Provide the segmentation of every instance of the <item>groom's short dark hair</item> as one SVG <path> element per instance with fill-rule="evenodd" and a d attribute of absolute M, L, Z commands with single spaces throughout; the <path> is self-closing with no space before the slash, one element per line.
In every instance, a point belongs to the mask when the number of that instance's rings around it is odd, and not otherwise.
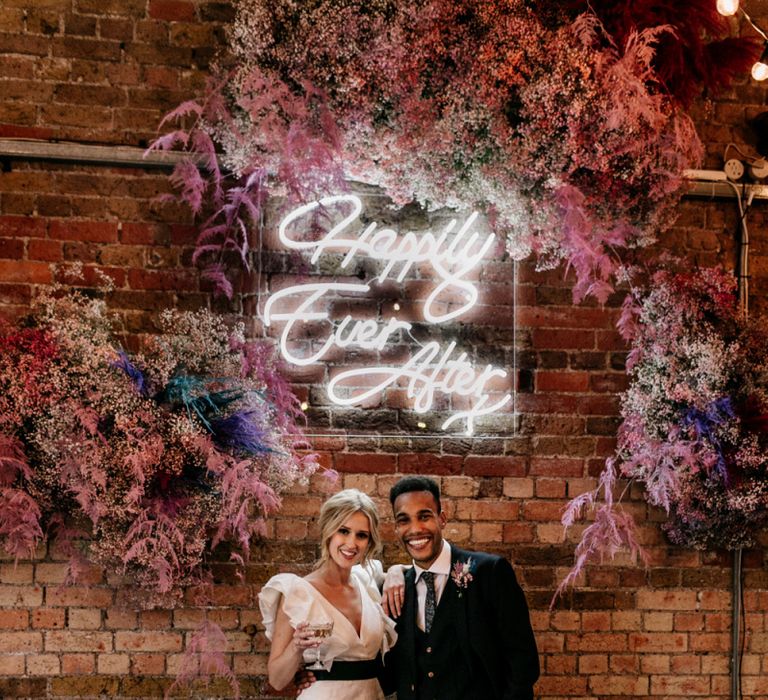
<path fill-rule="evenodd" d="M 391 506 L 394 507 L 394 503 L 397 497 L 405 493 L 420 491 L 427 491 L 431 493 L 436 501 L 438 515 L 441 511 L 440 489 L 437 482 L 428 477 L 422 476 L 408 476 L 402 478 L 393 485 L 390 491 L 389 498 Z"/>

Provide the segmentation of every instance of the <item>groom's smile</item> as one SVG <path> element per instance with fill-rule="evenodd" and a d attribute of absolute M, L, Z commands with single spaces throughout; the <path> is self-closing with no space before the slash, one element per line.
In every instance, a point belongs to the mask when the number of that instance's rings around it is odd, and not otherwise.
<path fill-rule="evenodd" d="M 438 512 L 438 505 L 433 495 L 427 491 L 413 491 L 401 494 L 395 500 L 393 506 L 395 521 L 395 531 L 402 544 L 415 563 L 424 568 L 428 568 L 436 559 L 442 548 L 442 530 L 446 523 L 445 513 Z"/>

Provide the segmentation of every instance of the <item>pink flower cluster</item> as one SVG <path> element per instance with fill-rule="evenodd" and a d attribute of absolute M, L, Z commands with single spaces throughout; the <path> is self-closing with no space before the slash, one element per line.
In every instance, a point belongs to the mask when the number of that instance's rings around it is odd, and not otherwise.
<path fill-rule="evenodd" d="M 566 260 L 576 273 L 575 298 L 591 295 L 604 302 L 612 290 L 621 251 L 648 244 L 672 220 L 681 192 L 681 172 L 697 162 L 701 147 L 691 122 L 658 77 L 668 69 L 661 59 L 678 60 L 676 52 L 657 54 L 656 46 L 669 47 L 670 26 L 681 19 L 674 7 L 656 11 L 629 29 L 611 12 L 605 21 L 584 4 L 582 15 L 573 11 L 579 2 L 555 9 L 522 0 L 428 0 L 416 4 L 392 0 L 240 0 L 230 32 L 230 54 L 200 103 L 184 103 L 170 118 L 192 117 L 194 126 L 162 136 L 153 147 L 167 148 L 177 144 L 207 156 L 204 169 L 186 161 L 173 176 L 184 200 L 198 213 L 208 197 L 215 213 L 204 223 L 196 254 L 206 263 L 206 273 L 229 295 L 224 253 L 234 249 L 249 264 L 247 227 L 259 225 L 267 183 L 276 192 L 299 200 L 341 187 L 346 176 L 381 186 L 397 205 L 415 201 L 427 207 L 478 208 L 486 212 L 495 230 L 506 239 L 510 253 L 520 258 L 533 251 L 545 268 Z M 713 7 L 688 16 L 680 41 L 701 54 L 704 28 L 711 37 L 722 31 Z M 242 179 L 230 184 L 215 162 L 218 150 L 228 171 Z M 697 70 L 689 70 L 685 95 L 695 93 Z"/>
<path fill-rule="evenodd" d="M 567 528 L 575 522 L 585 507 L 596 512 L 595 523 L 586 530 L 577 551 L 577 564 L 563 585 L 573 580 L 589 559 L 612 554 L 622 547 L 640 554 L 640 547 L 634 539 L 634 523 L 613 499 L 616 474 L 644 485 L 647 502 L 664 509 L 669 517 L 664 527 L 673 543 L 696 548 L 733 548 L 753 546 L 758 534 L 768 525 L 768 341 L 764 319 L 745 321 L 737 308 L 735 279 L 721 270 L 712 268 L 683 274 L 662 270 L 653 276 L 646 292 L 636 296 L 634 309 L 627 305 L 624 330 L 633 347 L 627 360 L 630 385 L 622 397 L 622 421 L 615 458 L 609 460 L 597 491 L 578 497 L 569 506 L 563 520 Z"/>
<path fill-rule="evenodd" d="M 75 580 L 85 560 L 126 579 L 127 594 L 143 607 L 173 603 L 183 586 L 204 581 L 207 553 L 221 541 L 232 544 L 232 558 L 241 566 L 247 559 L 252 538 L 263 530 L 263 518 L 279 506 L 279 493 L 297 479 L 304 479 L 317 468 L 297 425 L 301 415 L 296 399 L 276 370 L 271 353 L 244 340 L 241 327 L 230 330 L 211 312 L 165 312 L 160 320 L 164 332 L 149 342 L 143 354 L 132 357 L 116 349 L 104 303 L 74 294 L 42 297 L 25 326 L 0 328 L 0 536 L 5 549 L 18 557 L 29 553 L 52 530 L 59 546 L 72 554 L 71 577 Z"/>
<path fill-rule="evenodd" d="M 627 367 L 632 381 L 622 398 L 623 425 L 620 430 L 618 447 L 621 475 L 645 483 L 648 502 L 664 507 L 671 517 L 665 528 L 673 542 L 698 548 L 751 546 L 760 530 L 768 524 L 768 433 L 765 426 L 768 415 L 768 344 L 762 319 L 743 320 L 737 306 L 735 279 L 720 269 L 706 269 L 682 275 L 663 271 L 654 275 L 650 290 L 641 302 Z"/>

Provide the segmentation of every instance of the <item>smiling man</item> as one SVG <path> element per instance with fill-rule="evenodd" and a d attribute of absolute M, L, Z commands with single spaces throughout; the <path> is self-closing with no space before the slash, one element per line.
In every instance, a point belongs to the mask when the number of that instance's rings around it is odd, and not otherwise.
<path fill-rule="evenodd" d="M 524 595 L 507 560 L 490 554 L 462 550 L 449 543 L 441 536 L 448 520 L 442 511 L 438 484 L 428 477 L 414 476 L 401 479 L 390 490 L 396 535 L 414 562 L 406 572 L 404 586 L 385 588 L 388 610 L 399 613 L 397 624 L 398 641 L 386 662 L 385 692 L 397 691 L 398 700 L 532 700 L 533 686 L 539 675 L 538 655 Z"/>

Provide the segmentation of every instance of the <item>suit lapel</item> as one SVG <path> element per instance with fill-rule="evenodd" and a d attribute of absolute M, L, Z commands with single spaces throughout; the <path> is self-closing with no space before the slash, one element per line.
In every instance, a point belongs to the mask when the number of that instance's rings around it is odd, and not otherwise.
<path fill-rule="evenodd" d="M 402 629 L 402 644 L 410 671 L 409 678 L 416 678 L 415 655 L 415 651 L 416 647 L 415 642 L 416 618 L 418 608 L 415 583 L 415 572 L 413 566 L 405 571 L 405 599 L 402 611 L 400 623 L 398 626 L 398 634 Z"/>
<path fill-rule="evenodd" d="M 452 575 L 456 564 L 466 562 L 467 558 L 464 552 L 451 545 L 451 573 L 449 576 L 443 596 L 450 595 L 454 600 L 454 619 L 459 642 L 463 652 L 469 661 L 471 654 L 469 639 L 468 610 L 468 597 L 466 589 L 460 589 L 456 584 Z"/>

